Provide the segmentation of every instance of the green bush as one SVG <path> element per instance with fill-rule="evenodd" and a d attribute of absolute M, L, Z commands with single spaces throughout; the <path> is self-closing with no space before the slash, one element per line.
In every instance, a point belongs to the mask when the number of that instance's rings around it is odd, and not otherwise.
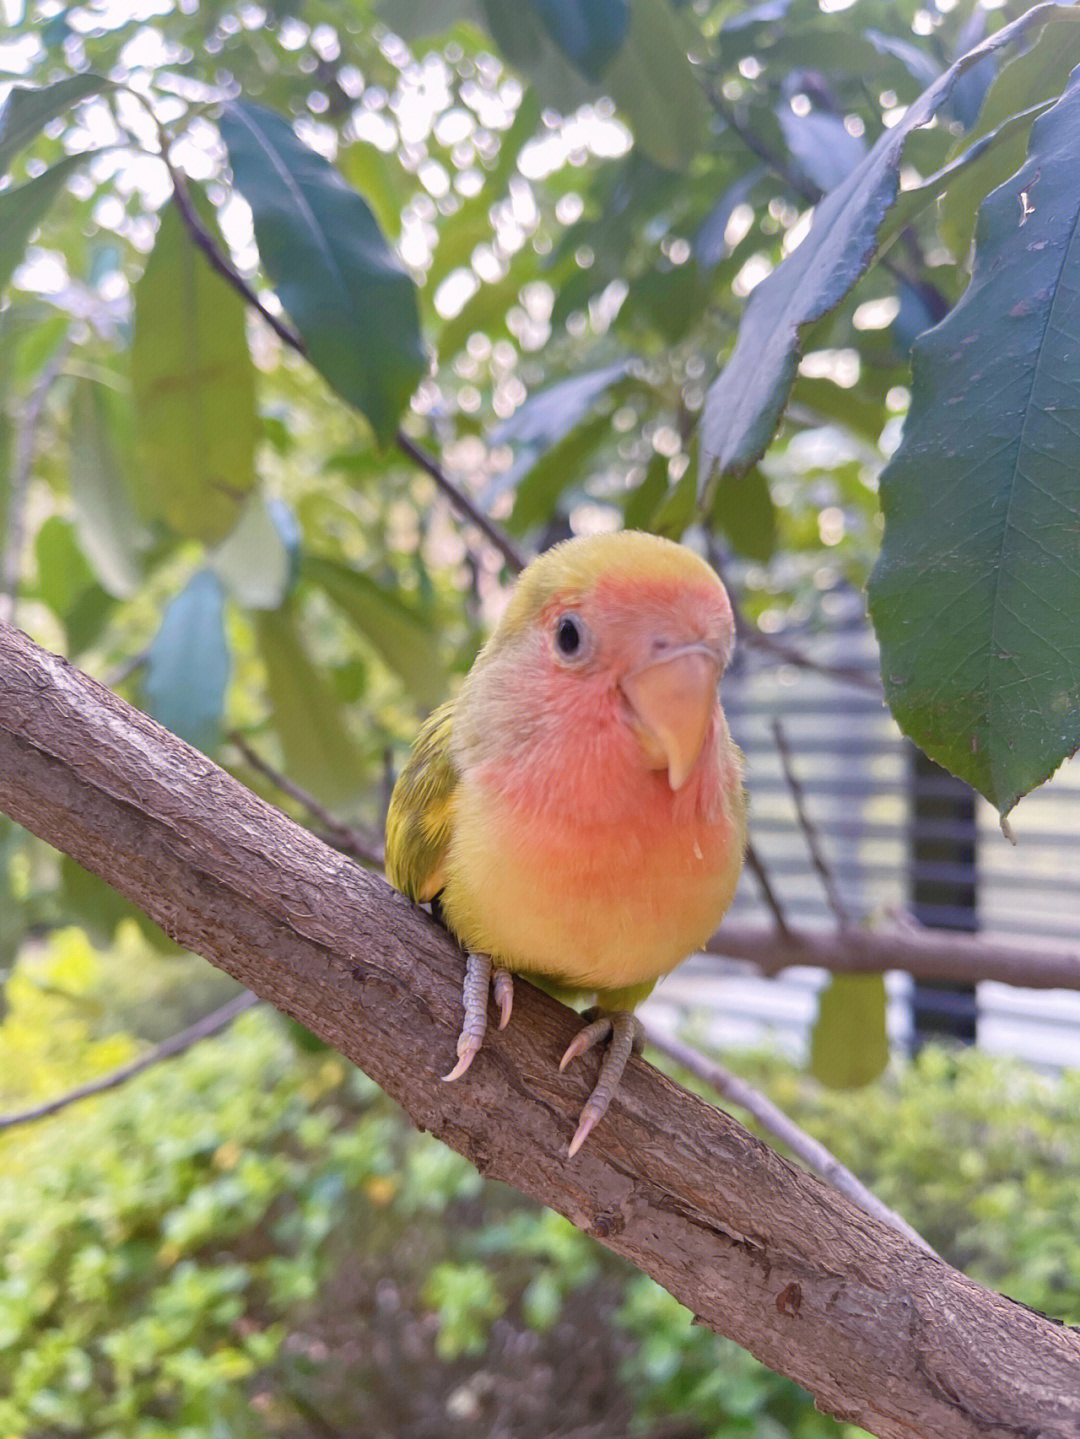
<path fill-rule="evenodd" d="M 808 1395 L 700 1327 L 671 1297 L 550 1212 L 538 1211 L 503 1186 L 483 1184 L 464 1161 L 409 1126 L 375 1087 L 330 1052 L 303 1053 L 278 1017 L 259 1010 L 240 1019 L 230 1032 L 106 1095 L 0 1138 L 0 1434 L 35 1439 L 57 1436 L 305 1436 L 328 1432 L 473 1434 L 498 1422 L 529 1439 L 575 1422 L 598 1435 L 661 1431 L 720 1439 L 819 1439 L 852 1434 L 816 1412 Z M 1080 1319 L 1080 1238 L 1073 1222 L 1080 1172 L 1080 1074 L 1054 1079 L 974 1053 L 930 1050 L 874 1087 L 851 1094 L 830 1093 L 776 1060 L 741 1055 L 739 1065 L 967 1272 L 1067 1322 Z M 58 1021 L 49 987 L 27 981 L 27 991 L 14 990 L 10 1031 L 30 1053 L 31 1013 Z M 67 1048 L 60 1072 L 70 1081 L 80 1059 L 100 1069 L 99 1040 L 61 1024 Z M 93 964 L 59 946 L 69 982 L 91 986 Z"/>

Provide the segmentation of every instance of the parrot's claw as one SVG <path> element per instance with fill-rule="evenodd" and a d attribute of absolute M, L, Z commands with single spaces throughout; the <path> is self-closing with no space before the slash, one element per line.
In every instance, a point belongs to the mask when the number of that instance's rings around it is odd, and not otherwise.
<path fill-rule="evenodd" d="M 498 1028 L 502 1030 L 506 1028 L 512 1013 L 514 992 L 512 976 L 508 971 L 496 968 L 493 975 L 493 988 L 495 1000 L 498 1007 L 500 1015 Z"/>
<path fill-rule="evenodd" d="M 615 1011 L 608 1013 L 600 1012 L 574 1039 L 565 1051 L 559 1066 L 560 1072 L 573 1060 L 610 1037 L 609 1047 L 602 1061 L 597 1083 L 582 1110 L 577 1128 L 569 1146 L 568 1157 L 573 1157 L 605 1114 L 618 1087 L 631 1053 L 641 1048 L 642 1038 L 639 1024 L 634 1015 L 627 1011 Z"/>
<path fill-rule="evenodd" d="M 495 998 L 500 1011 L 499 1029 L 504 1029 L 511 1015 L 513 999 L 513 984 L 511 975 L 506 970 L 496 969 L 493 975 L 490 956 L 471 952 L 467 958 L 463 988 L 464 1020 L 457 1044 L 457 1062 L 449 1073 L 443 1076 L 444 1082 L 453 1082 L 466 1073 L 483 1044 L 487 1026 L 487 1011 L 489 988 L 493 979 Z"/>

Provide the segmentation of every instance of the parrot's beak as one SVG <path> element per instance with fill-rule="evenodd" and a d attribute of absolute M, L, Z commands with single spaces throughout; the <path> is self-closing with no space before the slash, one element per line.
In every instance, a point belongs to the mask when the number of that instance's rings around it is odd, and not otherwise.
<path fill-rule="evenodd" d="M 705 644 L 693 643 L 663 652 L 656 658 L 624 677 L 620 686 L 637 722 L 635 728 L 650 768 L 667 769 L 670 787 L 675 792 L 685 784 L 701 752 L 716 702 L 716 691 L 722 668 L 720 657 Z"/>

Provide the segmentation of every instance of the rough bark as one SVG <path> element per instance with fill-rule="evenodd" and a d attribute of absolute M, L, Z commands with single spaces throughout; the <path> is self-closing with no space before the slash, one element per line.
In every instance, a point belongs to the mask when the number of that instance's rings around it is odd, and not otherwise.
<path fill-rule="evenodd" d="M 566 1145 L 594 1070 L 586 1062 L 559 1076 L 555 1062 L 579 1021 L 552 999 L 521 983 L 509 1028 L 491 1036 L 468 1076 L 452 1088 L 439 1081 L 451 1061 L 460 1013 L 461 954 L 426 915 L 251 793 L 203 756 L 76 670 L 11 629 L 0 628 L 0 809 L 111 883 L 172 934 L 329 1042 L 398 1100 L 414 1121 L 466 1156 L 479 1169 L 567 1215 L 575 1224 L 655 1277 L 707 1324 L 810 1389 L 823 1408 L 886 1439 L 1080 1439 L 1080 1334 L 982 1287 L 923 1251 L 766 1147 L 731 1119 L 635 1058 L 611 1112 L 574 1161 L 566 1161 Z"/>

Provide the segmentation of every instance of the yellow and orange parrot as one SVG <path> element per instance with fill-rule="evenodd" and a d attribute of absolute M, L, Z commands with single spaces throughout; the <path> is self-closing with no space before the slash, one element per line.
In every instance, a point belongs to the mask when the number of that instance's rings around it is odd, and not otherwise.
<path fill-rule="evenodd" d="M 681 544 L 633 531 L 575 538 L 546 551 L 522 572 L 500 623 L 478 656 L 458 695 L 429 717 L 394 788 L 387 819 L 387 873 L 393 885 L 417 903 L 438 899 L 445 922 L 467 952 L 463 1024 L 449 1081 L 463 1076 L 484 1042 L 490 983 L 505 1027 L 513 1004 L 513 974 L 521 974 L 558 993 L 594 994 L 599 1010 L 566 1050 L 559 1067 L 610 1038 L 600 1074 L 569 1147 L 571 1157 L 606 1112 L 636 1040 L 634 1010 L 660 978 L 708 939 L 731 902 L 744 857 L 746 811 L 741 754 L 732 742 L 716 688 L 734 643 L 732 612 L 724 586 L 707 563 Z"/>

